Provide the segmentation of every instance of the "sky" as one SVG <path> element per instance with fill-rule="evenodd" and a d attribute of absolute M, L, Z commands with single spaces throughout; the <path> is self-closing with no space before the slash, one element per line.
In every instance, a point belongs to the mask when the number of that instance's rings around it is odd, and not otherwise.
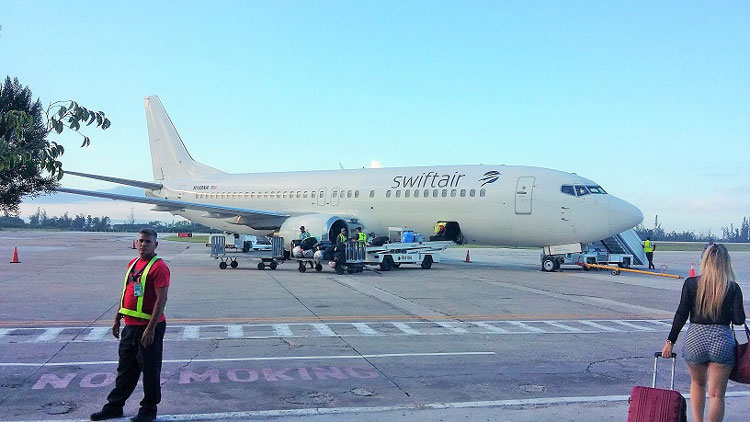
<path fill-rule="evenodd" d="M 67 147 L 62 161 L 65 169 L 141 180 L 152 180 L 143 97 L 158 94 L 194 159 L 227 172 L 261 172 L 369 167 L 374 159 L 386 167 L 418 165 L 483 164 L 531 165 L 573 172 L 588 178 L 643 210 L 645 226 L 652 227 L 656 214 L 665 230 L 721 233 L 721 228 L 750 216 L 750 2 L 465 1 L 389 1 L 367 2 L 323 1 L 182 1 L 74 2 L 3 0 L 0 4 L 0 74 L 19 78 L 45 105 L 64 98 L 106 113 L 113 125 L 108 131 L 88 130 L 92 146 L 81 150 L 80 139 L 72 135 L 55 138 Z M 173 221 L 171 214 L 148 212 L 149 206 L 98 200 L 64 202 L 63 196 L 23 202 L 22 218 L 42 207 L 51 215 L 84 212 L 124 219 L 133 207 L 137 219 Z M 112 184 L 68 176 L 61 182 L 68 187 L 107 190 Z"/>

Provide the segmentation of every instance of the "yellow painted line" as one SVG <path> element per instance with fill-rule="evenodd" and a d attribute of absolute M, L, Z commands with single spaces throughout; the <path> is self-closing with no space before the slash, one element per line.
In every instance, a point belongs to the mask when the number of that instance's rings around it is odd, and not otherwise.
<path fill-rule="evenodd" d="M 589 264 L 583 263 L 580 265 L 590 268 L 596 268 L 610 270 L 629 272 L 649 275 L 665 277 L 669 278 L 678 279 L 682 278 L 681 276 L 672 274 L 651 272 L 649 271 L 638 270 L 626 268 L 615 267 L 596 264 Z"/>
<path fill-rule="evenodd" d="M 303 323 L 307 322 L 332 321 L 369 321 L 420 320 L 467 320 L 520 321 L 547 320 L 600 320 L 615 319 L 619 320 L 636 319 L 662 319 L 672 317 L 667 314 L 627 314 L 611 313 L 609 314 L 501 314 L 479 315 L 397 315 L 341 316 L 301 317 L 214 318 L 198 318 L 192 319 L 168 318 L 168 324 L 201 324 L 205 325 L 227 323 L 235 324 L 240 323 L 250 324 L 255 323 L 295 322 Z M 109 326 L 113 323 L 108 319 L 97 321 L 71 320 L 28 320 L 0 321 L 0 327 L 75 326 L 79 325 L 92 326 Z"/>

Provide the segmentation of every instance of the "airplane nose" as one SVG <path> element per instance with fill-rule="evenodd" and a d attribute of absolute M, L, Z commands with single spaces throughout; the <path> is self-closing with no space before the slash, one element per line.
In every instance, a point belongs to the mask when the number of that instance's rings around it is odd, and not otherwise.
<path fill-rule="evenodd" d="M 611 232 L 620 233 L 635 227 L 643 221 L 643 214 L 638 208 L 628 202 L 612 196 L 609 206 L 608 213 L 608 220 Z"/>

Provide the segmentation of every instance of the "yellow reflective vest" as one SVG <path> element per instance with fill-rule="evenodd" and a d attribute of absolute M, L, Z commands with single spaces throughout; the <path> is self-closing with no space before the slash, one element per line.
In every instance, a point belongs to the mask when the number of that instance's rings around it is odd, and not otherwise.
<path fill-rule="evenodd" d="M 358 241 L 363 242 L 367 242 L 367 236 L 364 232 L 360 232 L 358 235 Z"/>
<path fill-rule="evenodd" d="M 140 278 L 140 282 L 142 286 L 142 294 L 138 297 L 136 310 L 125 308 L 124 303 L 128 280 L 128 278 L 138 259 L 134 260 L 132 264 L 129 267 L 126 273 L 120 303 L 121 306 L 119 312 L 120 314 L 143 319 L 150 320 L 152 315 L 143 312 L 143 300 L 145 295 L 146 289 L 147 276 L 150 269 L 157 260 L 162 259 L 155 255 L 148 263 L 144 269 Z"/>
<path fill-rule="evenodd" d="M 643 245 L 644 251 L 645 252 L 649 253 L 654 251 L 654 248 L 651 241 L 650 240 L 646 240 Z"/>
<path fill-rule="evenodd" d="M 337 239 L 338 241 L 338 243 L 345 243 L 347 242 L 347 238 L 345 234 L 339 234 Z"/>

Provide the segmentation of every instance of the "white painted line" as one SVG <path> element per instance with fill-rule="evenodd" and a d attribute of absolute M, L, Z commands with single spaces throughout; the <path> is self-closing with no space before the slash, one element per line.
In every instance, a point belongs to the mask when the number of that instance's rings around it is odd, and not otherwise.
<path fill-rule="evenodd" d="M 392 322 L 391 324 L 406 334 L 411 335 L 422 335 L 422 333 L 406 324 L 407 323 L 397 322 Z"/>
<path fill-rule="evenodd" d="M 338 335 L 327 325 L 322 323 L 321 323 L 314 323 L 316 324 L 312 324 L 313 328 L 322 336 L 326 336 L 333 337 Z"/>
<path fill-rule="evenodd" d="M 480 408 L 496 408 L 522 406 L 588 403 L 602 403 L 625 402 L 629 399 L 629 395 L 611 395 L 605 396 L 559 397 L 499 400 L 489 401 L 433 403 L 386 406 L 358 407 L 346 407 L 286 409 L 194 414 L 182 414 L 160 415 L 158 419 L 164 421 L 213 421 L 259 419 L 264 419 L 274 417 L 285 417 L 347 414 L 376 413 L 425 409 L 437 410 L 445 409 Z M 726 397 L 750 397 L 750 391 L 726 392 Z M 66 420 L 55 420 L 55 422 L 86 422 L 88 419 L 68 419 Z M 689 398 L 689 394 L 684 394 L 685 398 Z M 19 422 L 33 422 L 31 421 L 15 421 Z"/>
<path fill-rule="evenodd" d="M 479 327 L 486 329 L 491 332 L 498 333 L 510 333 L 510 331 L 504 329 L 484 322 L 473 322 L 471 323 Z"/>
<path fill-rule="evenodd" d="M 198 326 L 183 326 L 183 330 L 182 337 L 183 340 L 190 340 L 199 339 L 200 337 L 200 327 Z"/>
<path fill-rule="evenodd" d="M 54 340 L 63 330 L 63 328 L 47 328 L 41 335 L 36 338 L 33 342 L 48 342 Z"/>
<path fill-rule="evenodd" d="M 655 329 L 637 325 L 625 321 L 617 320 L 612 320 L 613 323 L 627 327 L 636 329 L 640 331 L 655 331 Z"/>
<path fill-rule="evenodd" d="M 285 324 L 274 324 L 272 326 L 274 330 L 274 334 L 275 336 L 284 337 L 293 337 L 294 335 L 289 325 Z"/>
<path fill-rule="evenodd" d="M 663 321 L 657 320 L 639 320 L 636 322 L 641 322 L 650 323 L 655 325 L 661 328 L 671 328 L 672 324 L 671 323 L 667 323 Z"/>
<path fill-rule="evenodd" d="M 0 329 L 0 338 L 1 338 L 5 335 L 10 333 L 16 329 Z"/>
<path fill-rule="evenodd" d="M 244 331 L 242 326 L 240 325 L 228 325 L 226 326 L 227 330 L 227 337 L 230 338 L 240 338 L 244 337 Z"/>
<path fill-rule="evenodd" d="M 576 333 L 585 333 L 586 331 L 560 323 L 561 322 L 551 321 L 541 321 L 547 324 L 568 331 Z"/>
<path fill-rule="evenodd" d="M 352 323 L 353 326 L 361 333 L 365 335 L 379 335 L 379 333 L 366 324 L 364 323 Z"/>
<path fill-rule="evenodd" d="M 84 341 L 99 341 L 103 340 L 104 336 L 108 333 L 112 332 L 110 327 L 95 327 L 90 330 L 88 335 L 84 339 Z"/>
<path fill-rule="evenodd" d="M 301 356 L 263 357 L 239 358 L 190 359 L 179 359 L 163 360 L 163 363 L 218 362 L 272 361 L 297 360 L 320 360 L 353 359 L 388 358 L 397 357 L 432 357 L 455 356 L 490 355 L 494 355 L 497 353 L 489 351 L 487 352 L 447 352 L 425 353 L 403 353 L 381 354 L 357 355 L 341 355 Z M 116 365 L 119 361 L 80 361 L 76 362 L 52 362 L 48 363 L 42 362 L 33 363 L 21 362 L 0 362 L 0 367 L 51 367 L 86 365 Z"/>
<path fill-rule="evenodd" d="M 469 333 L 467 329 L 461 327 L 457 327 L 455 323 L 450 322 L 434 321 L 434 323 L 455 333 L 460 334 L 464 334 Z"/>
<path fill-rule="evenodd" d="M 616 328 L 610 327 L 600 324 L 599 323 L 587 320 L 579 320 L 578 322 L 582 324 L 588 325 L 593 327 L 599 329 L 609 332 L 622 332 L 622 330 Z"/>
<path fill-rule="evenodd" d="M 531 326 L 522 322 L 516 321 L 507 321 L 508 324 L 511 324 L 517 326 L 526 330 L 530 332 L 541 333 L 546 333 L 546 331 L 540 328 Z"/>

